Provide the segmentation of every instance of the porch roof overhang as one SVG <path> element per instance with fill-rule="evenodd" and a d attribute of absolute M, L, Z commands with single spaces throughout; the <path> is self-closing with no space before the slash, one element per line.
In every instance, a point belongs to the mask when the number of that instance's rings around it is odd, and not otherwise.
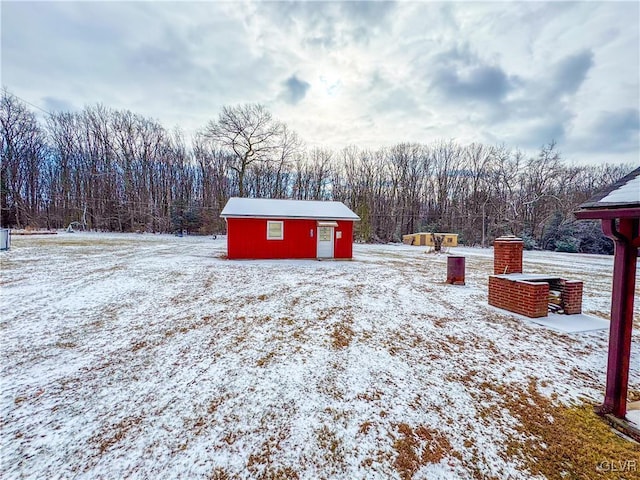
<path fill-rule="evenodd" d="M 627 175 L 611 185 L 597 193 L 587 201 L 580 205 L 578 210 L 574 213 L 577 219 L 601 219 L 606 220 L 611 219 L 634 218 L 640 218 L 640 166 Z"/>
<path fill-rule="evenodd" d="M 633 218 L 640 218 L 640 205 L 636 206 L 632 205 L 623 205 L 619 206 L 612 206 L 604 208 L 602 207 L 584 208 L 573 213 L 577 219 L 603 219 L 605 220 L 610 219 Z"/>

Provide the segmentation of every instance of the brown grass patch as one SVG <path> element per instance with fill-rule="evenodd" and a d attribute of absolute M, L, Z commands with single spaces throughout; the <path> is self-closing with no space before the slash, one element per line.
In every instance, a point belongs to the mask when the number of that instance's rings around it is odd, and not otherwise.
<path fill-rule="evenodd" d="M 452 453 L 452 447 L 449 441 L 442 433 L 425 426 L 419 426 L 414 430 L 406 423 L 397 424 L 398 435 L 393 444 L 393 447 L 397 454 L 397 456 L 394 462 L 394 466 L 403 480 L 410 480 L 417 471 L 423 466 L 429 464 L 438 463 L 444 458 Z"/>
<path fill-rule="evenodd" d="M 361 466 L 367 468 L 371 468 L 374 462 L 374 459 L 370 458 L 366 458 L 361 462 Z"/>
<path fill-rule="evenodd" d="M 515 429 L 525 438 L 509 441 L 505 455 L 519 459 L 529 472 L 534 475 L 540 475 L 552 480 L 575 479 L 593 480 L 598 479 L 640 479 L 640 445 L 621 438 L 599 417 L 595 413 L 592 405 L 586 404 L 568 407 L 556 404 L 538 391 L 536 382 L 532 378 L 526 391 L 504 396 L 504 405 L 519 422 Z M 619 471 L 626 465 L 628 471 Z M 617 472 L 612 466 L 618 466 Z"/>
<path fill-rule="evenodd" d="M 370 429 L 373 425 L 373 423 L 369 421 L 364 421 L 360 426 L 358 430 L 359 433 L 365 435 L 369 432 Z"/>
<path fill-rule="evenodd" d="M 342 309 L 339 307 L 331 307 L 329 308 L 322 309 L 318 315 L 318 321 L 324 321 L 333 316 Z"/>
<path fill-rule="evenodd" d="M 356 399 L 371 402 L 380 400 L 383 394 L 383 392 L 376 388 L 369 392 L 359 393 L 356 395 Z"/>
<path fill-rule="evenodd" d="M 90 443 L 97 444 L 99 453 L 102 454 L 125 437 L 128 433 L 131 430 L 141 423 L 141 419 L 137 417 L 126 417 L 116 424 L 109 427 L 103 433 L 94 435 L 90 440 Z"/>
<path fill-rule="evenodd" d="M 295 325 L 296 321 L 293 319 L 287 316 L 285 316 L 280 318 L 279 317 L 279 322 L 285 326 L 289 326 L 290 327 L 294 325 Z"/>
<path fill-rule="evenodd" d="M 361 295 L 365 286 L 364 284 L 355 284 L 344 288 L 345 293 L 347 297 L 347 298 L 352 299 L 356 296 L 357 296 Z"/>
<path fill-rule="evenodd" d="M 332 343 L 333 348 L 340 349 L 348 347 L 352 340 L 355 334 L 351 327 L 346 323 L 340 323 L 335 325 L 331 333 Z"/>
<path fill-rule="evenodd" d="M 344 457 L 345 453 L 343 444 L 336 434 L 325 425 L 316 431 L 317 442 L 319 446 L 323 451 L 323 456 L 328 463 L 334 466 L 342 465 L 344 462 Z"/>
<path fill-rule="evenodd" d="M 447 317 L 433 317 L 431 318 L 433 325 L 437 328 L 444 328 L 448 326 L 451 322 L 451 319 Z"/>
<path fill-rule="evenodd" d="M 259 452 L 250 455 L 247 464 L 247 470 L 251 473 L 252 477 L 261 480 L 297 480 L 299 477 L 298 473 L 292 468 L 288 466 L 282 467 L 273 467 L 273 454 L 282 451 L 281 443 L 286 437 L 286 432 L 280 431 L 273 435 L 263 442 Z"/>
<path fill-rule="evenodd" d="M 147 344 L 145 341 L 141 341 L 134 344 L 131 349 L 132 352 L 135 352 L 147 346 Z"/>
<path fill-rule="evenodd" d="M 292 467 L 277 468 L 268 467 L 253 476 L 258 480 L 299 480 L 299 475 Z"/>
<path fill-rule="evenodd" d="M 295 297 L 291 298 L 290 302 L 289 302 L 291 307 L 295 307 L 300 303 L 301 297 Z"/>
<path fill-rule="evenodd" d="M 216 467 L 211 473 L 209 476 L 209 480 L 230 480 L 238 478 L 240 478 L 236 475 L 231 475 L 225 470 L 219 467 Z"/>
<path fill-rule="evenodd" d="M 269 352 L 268 354 L 263 357 L 262 357 L 256 361 L 256 365 L 259 367 L 264 367 L 270 363 L 275 356 L 275 352 Z"/>
<path fill-rule="evenodd" d="M 9 280 L 5 278 L 0 279 L 0 286 L 4 287 L 13 284 L 21 283 L 25 280 L 31 279 L 27 276 L 22 276 L 24 277 L 15 277 Z M 9 268 L 8 269 L 7 264 L 9 262 L 4 261 L 3 261 L 1 265 L 2 265 L 2 269 L 4 272 L 5 277 L 8 272 Z"/>

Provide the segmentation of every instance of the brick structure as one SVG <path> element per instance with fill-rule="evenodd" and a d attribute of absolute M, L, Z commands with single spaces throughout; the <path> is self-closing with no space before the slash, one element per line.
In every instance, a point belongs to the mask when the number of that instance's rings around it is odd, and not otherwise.
<path fill-rule="evenodd" d="M 496 238 L 494 245 L 494 275 L 489 276 L 489 288 L 488 303 L 493 306 L 532 318 L 538 318 L 547 316 L 549 307 L 549 290 L 560 291 L 560 301 L 562 310 L 566 314 L 580 314 L 582 310 L 582 299 L 583 283 L 579 281 L 562 279 L 558 277 L 542 275 L 531 275 L 522 273 L 523 257 L 523 243 L 521 239 L 511 236 Z"/>
<path fill-rule="evenodd" d="M 509 278 L 509 275 L 494 275 L 489 277 L 489 292 L 488 303 L 493 306 L 526 316 L 532 318 L 546 317 L 548 313 L 549 284 L 545 282 L 536 282 Z"/>
<path fill-rule="evenodd" d="M 572 280 L 564 280 L 561 291 L 561 295 L 564 311 L 567 314 L 580 314 L 582 311 L 583 282 Z"/>
<path fill-rule="evenodd" d="M 498 238 L 494 242 L 494 274 L 499 275 L 515 273 L 522 273 L 523 269 L 523 240 L 512 235 Z"/>

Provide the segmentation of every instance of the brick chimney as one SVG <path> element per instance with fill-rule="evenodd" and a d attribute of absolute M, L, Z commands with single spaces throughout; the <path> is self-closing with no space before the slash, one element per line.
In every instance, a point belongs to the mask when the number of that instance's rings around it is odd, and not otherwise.
<path fill-rule="evenodd" d="M 512 236 L 498 237 L 494 242 L 494 274 L 498 275 L 503 274 L 522 273 L 523 245 L 522 239 Z"/>

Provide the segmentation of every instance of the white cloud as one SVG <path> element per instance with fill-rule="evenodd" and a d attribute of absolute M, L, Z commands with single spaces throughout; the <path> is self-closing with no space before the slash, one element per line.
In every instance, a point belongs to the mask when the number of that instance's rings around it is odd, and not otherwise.
<path fill-rule="evenodd" d="M 374 147 L 404 141 L 428 142 L 441 138 L 455 138 L 462 142 L 487 141 L 534 149 L 555 138 L 565 155 L 576 161 L 638 161 L 640 150 L 636 117 L 640 104 L 638 3 L 524 3 L 258 2 L 191 2 L 4 3 L 2 15 L 2 83 L 12 92 L 45 108 L 75 108 L 99 102 L 117 108 L 126 108 L 157 119 L 170 128 L 179 123 L 190 134 L 217 116 L 222 106 L 247 102 L 261 102 L 312 145 Z"/>

